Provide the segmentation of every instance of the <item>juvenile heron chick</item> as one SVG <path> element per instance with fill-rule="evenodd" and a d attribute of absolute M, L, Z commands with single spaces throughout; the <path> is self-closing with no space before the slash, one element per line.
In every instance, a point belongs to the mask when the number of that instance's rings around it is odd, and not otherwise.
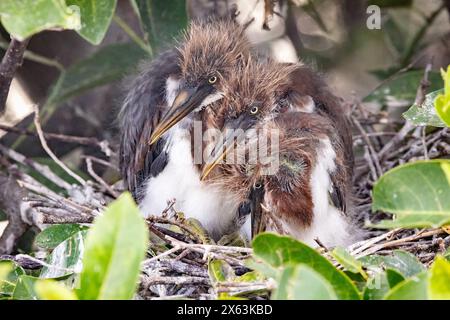
<path fill-rule="evenodd" d="M 175 199 L 175 210 L 184 212 L 186 218 L 197 218 L 214 238 L 219 238 L 235 215 L 236 208 L 229 204 L 229 196 L 206 186 L 199 178 L 199 170 L 193 160 L 191 140 L 194 121 L 201 120 L 203 113 L 207 110 L 214 107 L 213 103 L 219 101 L 223 96 L 230 77 L 238 72 L 242 61 L 246 61 L 250 53 L 248 43 L 244 35 L 243 28 L 231 20 L 213 20 L 192 23 L 176 48 L 162 53 L 149 64 L 143 66 L 140 74 L 131 82 L 119 116 L 120 130 L 120 167 L 126 187 L 133 192 L 144 215 L 159 215 L 167 206 L 168 201 Z"/>
<path fill-rule="evenodd" d="M 234 193 L 252 212 L 252 222 L 247 221 L 243 231 L 247 234 L 260 232 L 263 225 L 260 220 L 273 221 L 266 229 L 287 233 L 312 245 L 316 245 L 316 237 L 327 245 L 345 244 L 351 240 L 349 219 L 346 215 L 350 207 L 352 167 L 350 165 L 352 161 L 349 131 L 340 100 L 332 94 L 320 78 L 307 67 L 299 65 L 280 65 L 269 61 L 265 64 L 249 63 L 247 68 L 233 84 L 235 90 L 218 102 L 216 124 L 226 132 L 235 129 L 234 134 L 224 133 L 224 139 L 215 144 L 212 160 L 203 167 L 202 179 L 219 186 L 226 192 Z M 245 143 L 245 152 L 240 154 L 241 161 L 222 163 L 223 159 L 229 156 L 236 161 L 236 155 L 231 156 L 237 140 Z M 255 197 L 259 197 L 260 204 L 255 206 Z M 263 190 L 264 197 L 260 196 L 256 190 Z M 261 139 L 269 141 L 265 144 L 261 144 Z M 263 146 L 267 146 L 266 150 L 261 153 Z M 260 157 L 266 153 L 265 159 Z"/>

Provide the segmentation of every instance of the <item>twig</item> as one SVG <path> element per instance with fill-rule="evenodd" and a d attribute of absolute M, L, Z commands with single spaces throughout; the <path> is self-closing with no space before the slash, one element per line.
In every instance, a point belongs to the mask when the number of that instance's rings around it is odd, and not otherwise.
<path fill-rule="evenodd" d="M 68 183 L 55 174 L 48 166 L 40 164 L 31 159 L 27 158 L 23 155 L 19 153 L 0 144 L 0 152 L 9 158 L 40 173 L 43 176 L 52 182 L 57 186 L 66 190 L 69 190 L 73 187 Z"/>
<path fill-rule="evenodd" d="M 86 185 L 86 181 L 67 167 L 53 152 L 49 147 L 46 140 L 42 129 L 40 123 L 39 114 L 39 110 L 37 106 L 38 105 L 34 105 L 34 110 L 35 114 L 34 118 L 34 122 L 39 138 L 40 141 L 43 148 L 46 152 L 52 159 L 55 163 L 59 165 L 63 170 L 77 181 L 82 185 Z"/>
<path fill-rule="evenodd" d="M 93 137 L 85 137 L 71 136 L 62 134 L 48 133 L 43 133 L 45 138 L 48 140 L 56 140 L 64 142 L 71 143 L 88 146 L 100 147 L 101 149 L 104 148 L 104 144 L 107 141 L 100 141 Z M 0 130 L 2 130 L 13 133 L 21 135 L 34 136 L 38 136 L 38 134 L 30 130 L 18 128 L 0 124 Z"/>
<path fill-rule="evenodd" d="M 119 193 L 117 192 L 107 183 L 95 172 L 93 168 L 92 159 L 90 158 L 86 158 L 85 161 L 86 161 L 87 169 L 88 173 L 102 186 L 103 186 L 108 193 L 115 198 L 117 198 L 119 197 Z"/>
<path fill-rule="evenodd" d="M 7 216 L 9 222 L 6 228 L 0 238 L 0 254 L 10 254 L 13 250 L 17 241 L 25 232 L 28 228 L 28 226 L 22 219 L 21 210 L 23 203 L 22 199 L 25 195 L 24 189 L 20 187 L 12 176 L 7 176 L 0 174 L 0 206 Z"/>
<path fill-rule="evenodd" d="M 23 60 L 23 56 L 28 43 L 29 39 L 23 41 L 19 41 L 13 38 L 4 56 L 0 65 L 0 115 L 4 112 L 9 91 L 10 85 L 18 67 L 22 64 Z"/>

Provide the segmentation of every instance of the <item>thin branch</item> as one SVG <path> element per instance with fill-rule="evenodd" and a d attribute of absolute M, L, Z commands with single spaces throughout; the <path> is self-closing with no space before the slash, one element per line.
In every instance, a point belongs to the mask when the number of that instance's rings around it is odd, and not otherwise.
<path fill-rule="evenodd" d="M 53 160 L 54 162 L 60 166 L 63 170 L 77 181 L 82 185 L 86 185 L 86 181 L 67 167 L 53 152 L 49 147 L 45 138 L 43 131 L 41 127 L 39 116 L 39 110 L 36 104 L 34 107 L 35 116 L 34 117 L 34 122 L 39 138 L 40 141 L 43 148 L 46 152 Z"/>
<path fill-rule="evenodd" d="M 98 147 L 104 150 L 105 146 L 105 142 L 107 144 L 109 143 L 106 141 L 100 141 L 94 137 L 84 137 L 64 135 L 65 134 L 48 133 L 44 132 L 43 135 L 48 140 L 54 140 L 81 145 Z M 2 124 L 0 124 L 0 130 L 6 131 L 12 133 L 20 135 L 34 136 L 38 137 L 38 134 L 30 130 L 13 127 Z"/>
<path fill-rule="evenodd" d="M 28 43 L 29 39 L 23 41 L 19 41 L 13 38 L 4 56 L 0 65 L 0 115 L 4 112 L 6 106 L 6 102 L 12 80 L 13 79 L 17 69 L 22 64 L 23 60 L 23 56 Z"/>
<path fill-rule="evenodd" d="M 115 198 L 117 198 L 119 197 L 119 193 L 117 192 L 107 183 L 95 172 L 93 166 L 93 162 L 91 158 L 86 158 L 85 161 L 86 161 L 87 169 L 88 173 L 102 186 L 103 186 L 108 193 Z"/>

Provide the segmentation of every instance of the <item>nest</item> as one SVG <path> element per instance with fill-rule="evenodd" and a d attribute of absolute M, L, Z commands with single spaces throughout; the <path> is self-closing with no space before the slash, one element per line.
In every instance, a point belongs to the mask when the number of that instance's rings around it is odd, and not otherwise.
<path fill-rule="evenodd" d="M 2 187 L 1 199 L 10 222 L 0 241 L 0 252 L 8 254 L 12 251 L 12 245 L 29 225 L 40 227 L 50 224 L 71 223 L 90 224 L 114 198 L 122 192 L 120 184 L 109 185 L 94 171 L 94 164 L 116 169 L 110 162 L 93 157 L 85 157 L 86 165 L 92 180 L 84 180 L 62 164 L 48 147 L 45 139 L 51 139 L 99 147 L 109 159 L 114 152 L 106 141 L 43 133 L 37 115 L 35 121 L 38 136 L 45 151 L 77 181 L 78 185 L 71 185 L 59 177 L 47 166 L 40 164 L 5 146 L 0 145 L 0 163 L 7 169 L 8 175 L 0 175 Z M 147 221 L 151 234 L 150 256 L 143 262 L 138 297 L 143 299 L 178 298 L 213 299 L 223 292 L 234 295 L 245 294 L 254 298 L 268 298 L 271 287 L 270 281 L 213 283 L 208 275 L 208 261 L 215 259 L 225 261 L 236 276 L 249 272 L 245 262 L 252 254 L 252 249 L 231 244 L 215 243 L 204 233 L 173 210 L 173 203 L 169 203 L 161 217 L 151 217 Z M 428 130 L 422 127 L 415 127 L 409 122 L 394 121 L 387 112 L 373 112 L 360 102 L 351 102 L 351 118 L 354 125 L 355 168 L 354 191 L 356 198 L 355 222 L 363 227 L 368 221 L 375 222 L 387 217 L 386 213 L 371 213 L 371 191 L 375 181 L 383 174 L 394 167 L 408 162 L 425 159 L 446 158 L 450 153 L 450 132 L 448 128 Z M 388 231 L 366 229 L 366 239 L 347 247 L 348 251 L 357 258 L 373 254 L 387 255 L 397 248 L 413 253 L 424 265 L 429 265 L 438 253 L 444 252 L 450 243 L 450 237 L 444 229 L 416 230 L 399 229 Z M 0 257 L 14 260 L 24 267 L 31 269 L 46 265 L 45 261 L 26 255 L 4 255 Z M 30 169 L 38 172 L 62 191 L 57 193 L 45 186 L 30 175 Z M 2 126 L 3 129 L 20 134 L 35 134 L 30 132 Z M 16 208 L 20 202 L 20 211 Z"/>

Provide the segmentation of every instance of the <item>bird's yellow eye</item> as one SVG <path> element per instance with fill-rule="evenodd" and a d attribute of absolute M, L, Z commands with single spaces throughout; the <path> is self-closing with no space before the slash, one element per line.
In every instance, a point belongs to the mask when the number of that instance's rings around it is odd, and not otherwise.
<path fill-rule="evenodd" d="M 217 82 L 218 79 L 217 76 L 210 76 L 208 80 L 209 84 L 213 84 Z"/>
<path fill-rule="evenodd" d="M 250 113 L 253 115 L 256 115 L 258 113 L 259 109 L 258 107 L 254 106 L 250 109 Z"/>

